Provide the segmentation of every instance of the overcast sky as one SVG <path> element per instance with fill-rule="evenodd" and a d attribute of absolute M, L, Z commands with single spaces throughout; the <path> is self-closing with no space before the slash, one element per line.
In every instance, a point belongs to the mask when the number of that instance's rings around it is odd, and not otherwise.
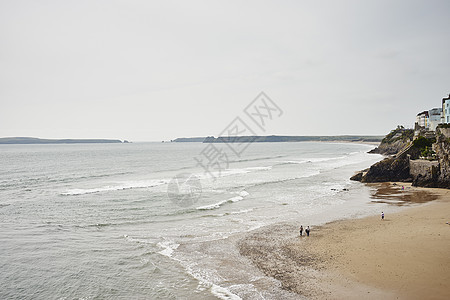
<path fill-rule="evenodd" d="M 136 141 L 168 140 L 176 137 L 218 135 L 262 90 L 284 111 L 283 115 L 269 123 L 265 134 L 294 135 L 385 134 L 400 123 L 411 127 L 418 112 L 440 106 L 442 98 L 450 92 L 450 1 L 210 1 L 28 1 L 0 1 L 0 136 L 30 136 L 46 138 L 115 138 Z"/>

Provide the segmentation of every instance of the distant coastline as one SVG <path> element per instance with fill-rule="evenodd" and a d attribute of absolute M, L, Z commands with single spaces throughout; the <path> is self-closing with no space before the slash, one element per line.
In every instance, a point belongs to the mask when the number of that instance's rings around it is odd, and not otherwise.
<path fill-rule="evenodd" d="M 45 139 L 29 137 L 7 137 L 5 138 L 0 138 L 0 144 L 71 144 L 90 143 L 88 144 L 96 143 L 130 143 L 125 140 L 122 142 L 121 140 L 105 139 Z"/>
<path fill-rule="evenodd" d="M 350 135 L 328 136 L 282 136 L 273 135 L 269 136 L 232 136 L 216 137 L 212 136 L 206 137 L 180 138 L 176 138 L 170 142 L 192 142 L 215 143 L 237 143 L 260 142 L 304 142 L 309 141 L 332 142 L 364 142 L 379 143 L 385 136 L 368 136 Z"/>

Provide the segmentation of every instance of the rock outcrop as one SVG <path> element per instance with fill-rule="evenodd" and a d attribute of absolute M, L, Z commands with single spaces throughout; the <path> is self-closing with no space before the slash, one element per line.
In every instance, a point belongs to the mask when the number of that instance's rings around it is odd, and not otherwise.
<path fill-rule="evenodd" d="M 359 172 L 349 179 L 364 182 L 383 182 L 392 181 L 411 182 L 415 186 L 429 187 L 450 188 L 450 129 L 445 126 L 437 127 L 436 133 L 431 138 L 427 138 L 419 136 L 411 143 L 407 143 L 402 150 L 400 149 L 391 156 L 373 165 L 367 170 Z M 385 146 L 381 147 L 383 154 L 391 153 L 394 148 L 389 146 L 398 141 L 402 134 L 390 132 L 384 141 Z M 371 152 L 375 154 L 381 152 Z M 395 141 L 391 140 L 398 139 Z"/>
<path fill-rule="evenodd" d="M 395 130 L 393 130 L 388 134 L 383 139 L 378 147 L 370 151 L 369 153 L 372 153 L 386 155 L 393 155 L 397 153 L 407 146 L 412 140 L 415 132 L 411 129 L 406 129 L 402 126 L 398 126 Z"/>
<path fill-rule="evenodd" d="M 366 183 L 375 182 L 400 181 L 408 182 L 412 181 L 410 174 L 409 159 L 406 154 L 400 157 L 396 158 L 387 158 L 371 166 L 365 175 L 361 177 L 361 182 L 368 182 Z"/>
<path fill-rule="evenodd" d="M 413 184 L 414 186 L 431 187 L 446 188 L 450 188 L 450 128 L 437 128 L 436 133 L 436 143 L 433 144 L 433 149 L 436 154 L 437 161 L 435 164 L 431 164 L 428 168 L 428 172 L 421 172 L 425 174 L 418 174 L 414 179 Z"/>

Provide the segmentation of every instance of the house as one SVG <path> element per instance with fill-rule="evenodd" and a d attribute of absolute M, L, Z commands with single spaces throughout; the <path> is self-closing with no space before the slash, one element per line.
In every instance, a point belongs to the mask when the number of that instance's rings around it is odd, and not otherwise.
<path fill-rule="evenodd" d="M 434 108 L 428 111 L 424 111 L 417 114 L 414 128 L 416 137 L 422 133 L 425 133 L 429 131 L 435 131 L 438 125 L 442 123 L 443 124 L 450 124 L 450 93 L 447 97 L 442 99 L 442 108 Z"/>
<path fill-rule="evenodd" d="M 428 130 L 435 131 L 437 126 L 441 123 L 441 120 L 442 108 L 434 108 L 428 111 L 429 122 L 428 120 Z"/>
<path fill-rule="evenodd" d="M 441 123 L 450 123 L 450 93 L 449 96 L 447 98 L 443 98 L 442 101 L 442 110 L 441 119 Z"/>
<path fill-rule="evenodd" d="M 418 114 L 417 113 L 416 120 L 416 129 L 418 129 L 417 127 L 425 129 L 428 129 L 429 125 L 429 116 L 428 111 L 424 111 Z"/>

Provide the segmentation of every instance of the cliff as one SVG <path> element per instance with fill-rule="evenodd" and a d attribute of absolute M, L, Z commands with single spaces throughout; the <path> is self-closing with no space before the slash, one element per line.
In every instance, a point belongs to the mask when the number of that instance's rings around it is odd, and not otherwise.
<path fill-rule="evenodd" d="M 359 172 L 349 179 L 364 182 L 383 182 L 392 181 L 411 182 L 415 186 L 429 187 L 450 188 L 450 128 L 444 128 L 445 126 L 437 127 L 434 137 L 428 133 L 428 137 L 420 136 L 407 144 L 393 155 L 373 165 L 368 169 Z M 371 153 L 392 153 L 395 147 L 390 146 L 395 143 L 400 144 L 401 136 L 406 136 L 410 134 L 404 131 L 395 133 L 392 132 L 383 139 L 385 146 L 380 145 L 381 151 Z"/>
<path fill-rule="evenodd" d="M 432 148 L 437 160 L 433 162 L 428 162 L 427 165 L 423 166 L 421 171 L 417 162 L 412 161 L 412 166 L 416 166 L 416 170 L 413 182 L 414 186 L 446 188 L 450 188 L 450 128 L 438 127 L 436 131 L 436 142 L 432 146 Z M 422 169 L 426 168 L 425 171 Z"/>
<path fill-rule="evenodd" d="M 412 141 L 414 134 L 414 130 L 410 129 L 406 129 L 402 126 L 398 126 L 397 128 L 393 130 L 383 138 L 379 146 L 368 153 L 373 153 L 387 155 L 392 155 L 397 153 L 403 149 Z"/>

